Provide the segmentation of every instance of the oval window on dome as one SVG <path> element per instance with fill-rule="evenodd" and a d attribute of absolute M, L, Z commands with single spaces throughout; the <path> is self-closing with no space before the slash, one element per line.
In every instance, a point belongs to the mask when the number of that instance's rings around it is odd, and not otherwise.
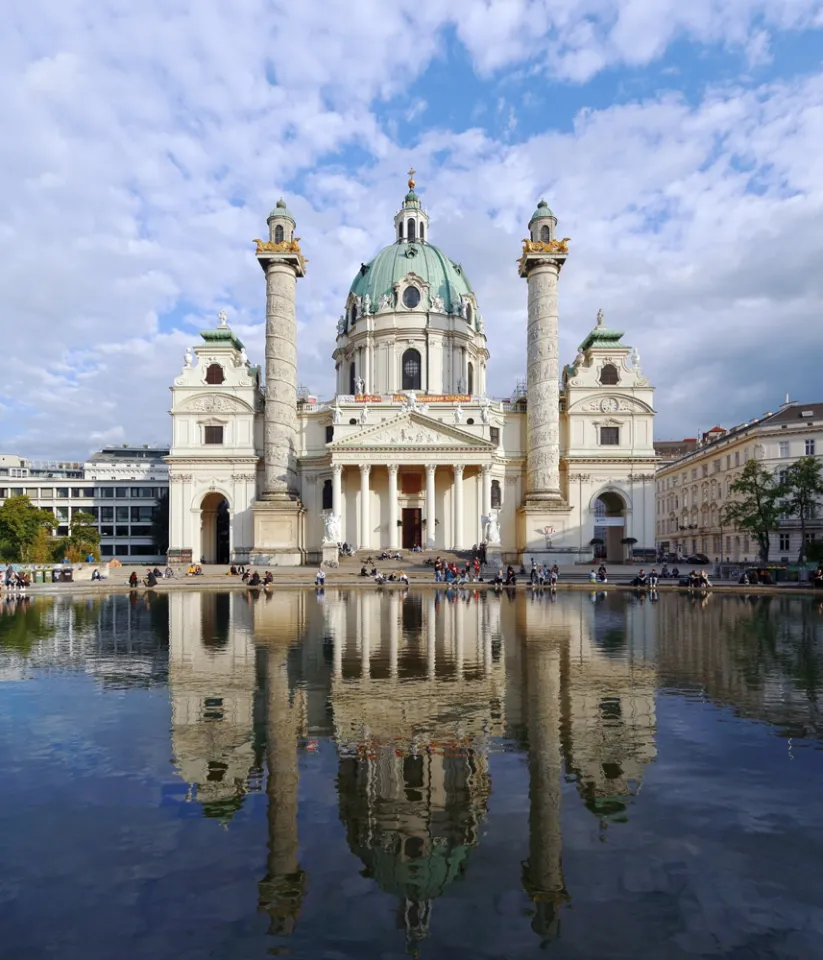
<path fill-rule="evenodd" d="M 421 298 L 420 292 L 418 288 L 414 286 L 408 286 L 403 293 L 403 302 L 406 307 L 410 309 L 414 309 L 419 305 Z"/>

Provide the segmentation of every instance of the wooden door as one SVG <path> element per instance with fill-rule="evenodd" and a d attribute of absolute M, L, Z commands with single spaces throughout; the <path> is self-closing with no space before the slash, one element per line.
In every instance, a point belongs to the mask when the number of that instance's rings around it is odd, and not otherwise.
<path fill-rule="evenodd" d="M 402 547 L 406 550 L 410 550 L 415 546 L 422 545 L 422 509 L 418 508 L 404 508 L 402 511 L 402 520 L 403 526 Z"/>

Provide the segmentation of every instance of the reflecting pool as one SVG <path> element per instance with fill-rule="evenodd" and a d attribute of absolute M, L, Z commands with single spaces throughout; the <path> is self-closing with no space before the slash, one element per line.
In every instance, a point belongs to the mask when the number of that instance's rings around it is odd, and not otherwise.
<path fill-rule="evenodd" d="M 631 594 L 407 593 L 359 590 L 278 591 L 271 596 L 187 591 L 137 598 L 118 596 L 3 601 L 0 617 L 0 958 L 118 959 L 452 957 L 810 958 L 823 956 L 823 751 L 823 606 L 803 597 L 663 596 L 656 602 Z"/>

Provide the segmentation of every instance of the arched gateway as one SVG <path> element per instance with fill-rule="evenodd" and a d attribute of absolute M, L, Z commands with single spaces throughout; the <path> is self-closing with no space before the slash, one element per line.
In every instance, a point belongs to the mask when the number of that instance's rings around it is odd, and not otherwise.
<path fill-rule="evenodd" d="M 614 491 L 607 491 L 600 494 L 594 502 L 594 557 L 610 563 L 622 563 L 626 557 L 627 547 L 622 542 L 626 535 L 626 502 L 620 494 Z"/>
<path fill-rule="evenodd" d="M 203 499 L 201 503 L 201 560 L 208 564 L 229 564 L 231 553 L 231 525 L 229 504 L 226 498 L 219 492 L 210 492 Z"/>

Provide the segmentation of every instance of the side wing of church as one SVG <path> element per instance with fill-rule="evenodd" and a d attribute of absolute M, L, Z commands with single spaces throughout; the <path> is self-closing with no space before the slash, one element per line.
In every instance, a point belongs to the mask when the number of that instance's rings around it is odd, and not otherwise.
<path fill-rule="evenodd" d="M 382 548 L 462 551 L 484 542 L 507 561 L 573 563 L 600 557 L 615 563 L 632 550 L 654 549 L 653 389 L 641 371 L 638 351 L 622 343 L 622 333 L 607 327 L 602 312 L 571 363 L 560 369 L 558 280 L 568 255 L 568 239 L 556 238 L 557 219 L 542 200 L 531 218 L 518 269 L 528 286 L 526 394 L 493 400 L 485 392 L 489 354 L 485 324 L 477 298 L 462 266 L 429 241 L 429 221 L 412 180 L 394 223 L 394 241 L 358 270 L 337 325 L 334 398 L 322 403 L 297 396 L 296 288 L 306 268 L 293 217 L 281 199 L 268 217 L 269 239 L 256 241 L 256 255 L 266 278 L 265 382 L 222 316 L 217 329 L 204 331 L 172 388 L 173 435 L 170 454 L 170 557 L 179 561 L 297 565 L 335 556 L 338 543 L 374 553 Z"/>

